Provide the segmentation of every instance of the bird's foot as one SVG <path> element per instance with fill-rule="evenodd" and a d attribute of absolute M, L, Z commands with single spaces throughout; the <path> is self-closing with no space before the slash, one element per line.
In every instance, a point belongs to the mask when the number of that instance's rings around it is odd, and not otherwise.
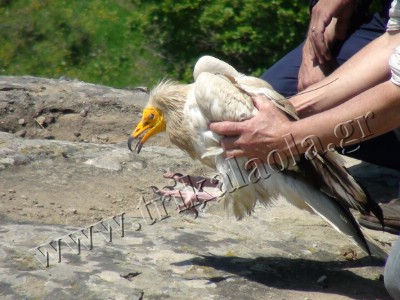
<path fill-rule="evenodd" d="M 218 185 L 218 180 L 197 176 L 183 175 L 179 173 L 174 173 L 168 172 L 163 175 L 163 178 L 174 179 L 175 183 L 171 186 L 167 186 L 160 190 L 158 189 L 154 191 L 157 195 L 174 199 L 179 212 L 187 211 L 195 215 L 195 219 L 198 215 L 198 212 L 196 208 L 200 205 L 204 207 L 207 202 L 217 200 L 218 195 L 216 193 L 205 191 L 204 188 L 209 187 L 216 188 Z M 183 190 L 177 188 L 178 183 L 185 185 Z"/>
<path fill-rule="evenodd" d="M 196 218 L 198 215 L 197 207 L 200 205 L 205 205 L 209 201 L 216 200 L 216 196 L 211 193 L 187 190 L 173 190 L 163 189 L 158 191 L 160 195 L 173 198 L 175 201 L 177 208 L 179 212 L 187 211 L 194 214 Z"/>
<path fill-rule="evenodd" d="M 214 188 L 218 188 L 219 182 L 217 179 L 213 178 L 208 178 L 200 176 L 187 175 L 183 175 L 180 173 L 165 172 L 163 175 L 164 178 L 171 179 L 175 180 L 175 185 L 176 187 L 176 183 L 181 183 L 185 185 L 186 186 L 190 186 L 200 191 L 204 189 L 203 188 L 207 187 Z"/>

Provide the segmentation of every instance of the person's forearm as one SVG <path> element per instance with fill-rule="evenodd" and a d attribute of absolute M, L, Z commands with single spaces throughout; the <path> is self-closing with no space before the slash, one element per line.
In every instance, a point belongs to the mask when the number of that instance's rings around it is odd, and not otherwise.
<path fill-rule="evenodd" d="M 388 63 L 390 55 L 393 53 L 395 47 L 400 44 L 400 34 L 392 35 L 386 32 L 384 35 L 369 44 L 333 73 L 321 81 L 311 86 L 298 95 L 291 98 L 291 102 L 295 107 L 301 117 L 307 116 L 324 111 L 346 101 L 356 95 L 375 85 L 385 81 L 390 77 L 390 69 Z M 323 86 L 323 89 L 318 89 Z"/>
<path fill-rule="evenodd" d="M 304 154 L 308 149 L 315 150 L 309 147 L 314 144 L 317 151 L 328 151 L 334 148 L 341 148 L 357 144 L 362 141 L 376 137 L 400 126 L 400 87 L 394 84 L 390 81 L 386 81 L 338 106 L 324 112 L 294 122 L 290 132 L 291 138 L 286 140 L 295 142 L 291 144 L 291 152 L 296 151 Z"/>
<path fill-rule="evenodd" d="M 351 146 L 351 150 L 357 149 L 359 143 L 365 140 L 373 138 L 400 126 L 400 87 L 389 80 L 374 87 L 338 106 L 320 113 L 292 122 L 263 95 L 255 95 L 253 99 L 254 105 L 259 111 L 254 117 L 242 122 L 232 122 L 228 121 L 211 123 L 210 130 L 225 137 L 220 141 L 227 157 L 239 157 L 258 158 L 265 162 L 275 163 L 275 152 L 281 159 L 285 153 L 286 158 L 294 157 L 296 159 L 300 155 L 305 153 L 310 160 L 315 156 L 314 152 L 324 153 L 330 151 Z"/>

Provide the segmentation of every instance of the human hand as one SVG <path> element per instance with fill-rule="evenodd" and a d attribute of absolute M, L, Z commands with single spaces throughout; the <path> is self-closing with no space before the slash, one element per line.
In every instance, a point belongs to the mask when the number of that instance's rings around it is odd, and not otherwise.
<path fill-rule="evenodd" d="M 306 40 L 303 49 L 303 58 L 300 67 L 298 75 L 298 91 L 301 91 L 305 89 L 309 86 L 321 80 L 325 77 L 323 70 L 320 65 L 315 63 L 312 57 L 313 49 L 311 44 L 309 40 Z"/>
<path fill-rule="evenodd" d="M 288 149 L 285 141 L 284 136 L 290 133 L 290 128 L 291 122 L 283 112 L 276 107 L 263 95 L 253 96 L 253 102 L 258 112 L 253 118 L 240 122 L 231 122 L 229 121 L 210 123 L 210 130 L 226 137 L 221 140 L 221 145 L 225 152 L 225 157 L 246 157 L 250 159 L 254 158 L 261 159 L 264 163 L 276 164 L 275 157 L 269 153 L 285 153 Z"/>
<path fill-rule="evenodd" d="M 350 21 L 351 16 L 354 11 L 354 0 L 320 0 L 312 9 L 310 24 L 307 39 L 312 46 L 313 51 L 310 53 L 314 62 L 318 62 L 319 64 L 323 64 L 327 61 L 331 60 L 332 56 L 328 46 L 336 39 L 344 39 L 346 36 Z M 336 18 L 335 23 L 332 23 L 333 18 Z M 327 27 L 331 24 L 329 31 Z"/>

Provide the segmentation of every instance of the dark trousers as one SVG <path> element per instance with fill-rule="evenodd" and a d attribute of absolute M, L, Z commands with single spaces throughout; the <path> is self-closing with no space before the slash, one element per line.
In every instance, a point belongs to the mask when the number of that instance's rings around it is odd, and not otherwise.
<path fill-rule="evenodd" d="M 349 153 L 344 152 L 343 154 L 368 162 L 398 170 L 400 170 L 400 141 L 393 131 L 362 143 L 359 149 L 353 152 Z M 387 19 L 376 13 L 367 19 L 359 28 L 355 29 L 345 41 L 336 45 L 334 49 L 331 49 L 332 53 L 336 60 L 335 65 L 340 66 L 367 44 L 384 33 L 386 29 Z M 303 43 L 281 59 L 266 71 L 261 77 L 272 85 L 274 89 L 284 96 L 289 97 L 295 95 L 297 91 L 298 74 L 302 58 L 302 51 Z"/>

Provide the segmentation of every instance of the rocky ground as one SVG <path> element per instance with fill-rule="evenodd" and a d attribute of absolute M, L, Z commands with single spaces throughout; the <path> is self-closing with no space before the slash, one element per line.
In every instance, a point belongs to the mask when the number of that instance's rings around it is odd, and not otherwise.
<path fill-rule="evenodd" d="M 213 176 L 212 171 L 191 160 L 183 153 L 169 144 L 163 135 L 146 144 L 140 155 L 132 154 L 126 147 L 127 138 L 139 118 L 147 97 L 143 91 L 114 89 L 75 81 L 42 79 L 29 77 L 0 77 L 0 298 L 9 299 L 300 299 L 389 299 L 382 282 L 383 263 L 375 258 L 367 256 L 318 217 L 299 210 L 282 201 L 269 208 L 257 207 L 254 215 L 242 221 L 227 218 L 218 203 L 210 203 L 201 209 L 197 220 L 188 212 L 178 213 L 174 201 L 164 201 L 164 208 L 160 200 L 152 191 L 151 186 L 161 187 L 174 184 L 171 180 L 162 179 L 162 174 L 167 170 L 190 174 Z M 351 173 L 365 185 L 377 202 L 387 201 L 396 196 L 399 173 L 353 160 L 347 160 Z M 386 233 L 367 231 L 388 252 L 395 237 Z M 121 214 L 124 214 L 124 237 L 121 237 Z"/>

